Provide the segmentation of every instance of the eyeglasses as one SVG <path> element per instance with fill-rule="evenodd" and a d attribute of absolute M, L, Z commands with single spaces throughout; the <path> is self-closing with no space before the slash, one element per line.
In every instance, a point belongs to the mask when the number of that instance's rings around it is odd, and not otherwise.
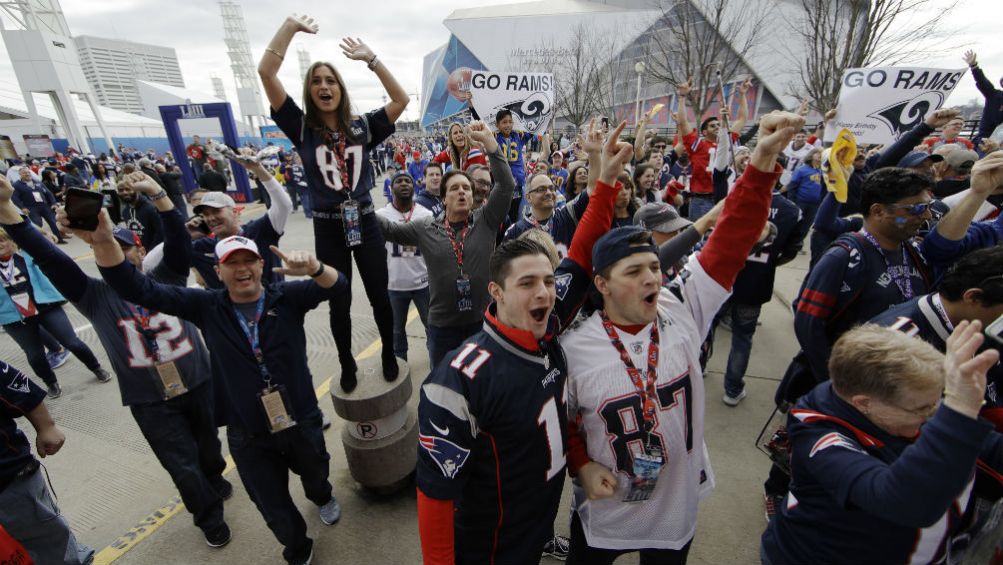
<path fill-rule="evenodd" d="M 933 201 L 929 201 L 915 204 L 887 204 L 886 206 L 891 209 L 898 210 L 905 210 L 909 214 L 913 216 L 920 216 L 927 212 L 932 207 Z"/>
<path fill-rule="evenodd" d="M 482 179 L 475 179 L 474 181 L 476 185 L 484 187 L 490 187 L 492 186 L 492 182 L 488 180 Z"/>
<path fill-rule="evenodd" d="M 919 417 L 926 418 L 930 417 L 940 405 L 941 401 L 939 398 L 936 402 L 915 408 L 906 408 L 890 402 L 885 402 L 885 404 L 903 412 Z"/>
<path fill-rule="evenodd" d="M 529 191 L 528 194 L 532 194 L 546 191 L 551 192 L 556 192 L 556 187 L 553 185 L 548 185 L 546 186 L 542 186 L 535 189 Z"/>

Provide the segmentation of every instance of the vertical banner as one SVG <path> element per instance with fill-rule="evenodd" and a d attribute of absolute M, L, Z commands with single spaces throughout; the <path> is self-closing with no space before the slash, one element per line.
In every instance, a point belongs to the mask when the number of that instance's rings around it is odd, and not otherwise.
<path fill-rule="evenodd" d="M 918 67 L 848 68 L 842 76 L 836 117 L 828 123 L 824 137 L 825 141 L 833 141 L 840 130 L 846 128 L 854 135 L 858 144 L 889 144 L 923 121 L 929 113 L 941 108 L 967 70 L 934 69 Z"/>
<path fill-rule="evenodd" d="M 19 158 L 15 148 L 10 137 L 5 135 L 0 135 L 0 157 L 7 160 L 11 160 Z"/>
<path fill-rule="evenodd" d="M 545 133 L 554 115 L 554 90 L 553 75 L 549 73 L 507 73 L 473 70 L 470 76 L 471 103 L 475 111 L 485 123 L 494 126 L 495 115 L 499 110 L 506 109 L 512 112 L 514 130 L 537 134 Z"/>
<path fill-rule="evenodd" d="M 34 158 L 45 157 L 52 157 L 55 153 L 54 148 L 48 135 L 22 135 L 27 148 L 27 152 Z"/>

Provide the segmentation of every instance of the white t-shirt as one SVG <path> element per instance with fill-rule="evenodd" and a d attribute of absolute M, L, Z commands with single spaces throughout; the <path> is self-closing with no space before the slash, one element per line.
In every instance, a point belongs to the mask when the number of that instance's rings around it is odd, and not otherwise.
<path fill-rule="evenodd" d="M 630 488 L 630 476 L 624 469 L 633 469 L 632 455 L 642 450 L 643 418 L 639 396 L 616 349 L 612 345 L 598 313 L 571 327 L 560 339 L 568 364 L 568 418 L 572 423 L 581 415 L 579 431 L 584 437 L 590 459 L 614 471 L 618 481 L 613 497 L 590 501 L 580 486 L 574 488 L 574 500 L 589 546 L 610 549 L 680 549 L 695 535 L 698 500 L 711 493 L 715 483 L 704 441 L 704 383 L 699 361 L 700 347 L 716 312 L 730 294 L 703 270 L 698 259 L 691 259 L 683 273 L 661 290 L 658 300 L 659 348 L 656 387 L 658 393 L 656 421 L 653 433 L 661 444 L 665 460 L 652 496 L 644 502 L 623 502 Z M 618 334 L 635 367 L 645 374 L 651 331 L 651 323 L 634 336 L 619 329 Z"/>
<path fill-rule="evenodd" d="M 428 287 L 428 274 L 426 264 L 417 246 L 402 245 L 386 241 L 389 282 L 388 289 L 396 291 L 409 291 Z M 414 204 L 410 212 L 403 214 L 394 207 L 392 203 L 388 203 L 385 207 L 378 209 L 376 213 L 396 223 L 406 223 L 410 221 L 415 221 L 434 215 L 428 209 L 418 204 Z"/>

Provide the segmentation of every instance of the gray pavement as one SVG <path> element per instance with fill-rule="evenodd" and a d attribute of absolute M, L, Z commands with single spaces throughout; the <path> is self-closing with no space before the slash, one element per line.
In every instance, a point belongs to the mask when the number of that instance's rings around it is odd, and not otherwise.
<path fill-rule="evenodd" d="M 45 461 L 60 506 L 81 541 L 99 550 L 97 564 L 282 563 L 280 549 L 231 468 L 227 475 L 236 491 L 226 505 L 226 516 L 235 537 L 224 549 L 210 549 L 178 501 L 176 490 L 150 450 L 121 399 L 115 383 L 99 384 L 80 362 L 73 358 L 57 372 L 65 393 L 61 398 L 46 402 L 68 439 L 61 453 Z M 778 272 L 774 301 L 764 307 L 747 376 L 748 398 L 735 409 L 721 403 L 723 374 L 731 337 L 727 330 L 719 329 L 707 374 L 706 438 L 717 483 L 716 491 L 701 505 L 698 529 L 690 555 L 690 564 L 758 563 L 758 540 L 765 525 L 761 486 L 770 465 L 766 457 L 754 447 L 754 440 L 773 409 L 772 399 L 775 386 L 796 349 L 789 304 L 806 272 L 807 256 L 802 255 Z M 349 474 L 340 440 L 341 421 L 326 397 L 326 380 L 338 370 L 336 349 L 330 334 L 326 303 L 306 318 L 311 373 L 322 394 L 321 406 L 335 424 L 324 434 L 332 457 L 331 481 L 344 511 L 340 523 L 329 527 L 322 524 L 313 505 L 303 495 L 294 475 L 290 489 L 306 519 L 315 544 L 315 564 L 379 564 L 420 562 L 414 490 L 410 488 L 393 497 L 379 498 L 358 487 Z M 357 355 L 378 339 L 360 279 L 353 280 L 353 348 Z M 408 326 L 413 382 L 416 391 L 428 370 L 423 327 L 416 319 Z M 311 223 L 299 213 L 292 215 L 282 244 L 283 249 L 314 249 Z M 70 305 L 66 309 L 81 338 L 105 361 L 104 352 L 88 322 Z M 8 335 L 0 337 L 0 357 L 29 372 L 24 356 Z M 89 274 L 98 272 L 86 246 L 75 240 L 64 248 Z M 567 534 L 570 496 L 566 491 L 556 527 L 558 533 Z M 253 206 L 245 215 L 250 219 L 264 212 Z M 617 563 L 637 563 L 636 556 L 625 556 Z"/>

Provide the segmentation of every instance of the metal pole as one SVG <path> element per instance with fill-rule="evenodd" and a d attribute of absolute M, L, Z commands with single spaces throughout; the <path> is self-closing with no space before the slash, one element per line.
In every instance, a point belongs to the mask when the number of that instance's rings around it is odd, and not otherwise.
<path fill-rule="evenodd" d="M 634 126 L 637 127 L 639 123 L 640 103 L 640 92 L 641 88 L 642 74 L 638 72 L 637 79 L 637 83 L 635 103 L 635 121 Z"/>

